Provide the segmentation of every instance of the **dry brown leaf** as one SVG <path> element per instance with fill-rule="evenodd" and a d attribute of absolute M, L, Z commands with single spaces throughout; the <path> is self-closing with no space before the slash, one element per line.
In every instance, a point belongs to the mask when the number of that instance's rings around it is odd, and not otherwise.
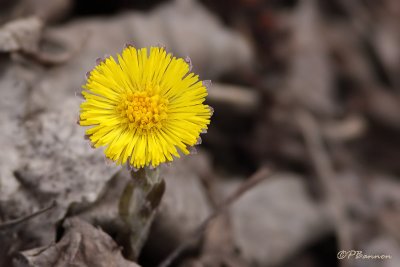
<path fill-rule="evenodd" d="M 91 225 L 77 218 L 72 218 L 65 221 L 63 225 L 65 233 L 61 240 L 56 244 L 45 247 L 37 248 L 27 251 L 21 253 L 15 261 L 15 265 L 19 267 L 56 267 L 69 266 L 92 267 L 139 267 L 136 263 L 127 261 L 122 257 L 120 249 L 110 236 L 109 236 L 101 230 L 95 228 Z"/>
<path fill-rule="evenodd" d="M 38 50 L 38 46 L 42 31 L 43 25 L 42 21 L 34 16 L 29 18 L 20 19 L 9 22 L 0 28 L 0 52 L 10 52 L 21 51 L 30 53 Z"/>
<path fill-rule="evenodd" d="M 327 217 L 321 206 L 316 205 L 308 195 L 301 178 L 294 175 L 281 173 L 274 175 L 245 194 L 236 204 L 231 207 L 231 219 L 235 242 L 240 253 L 247 261 L 256 264 L 253 266 L 272 266 L 280 264 L 306 245 L 318 239 L 332 229 Z M 225 192 L 236 183 L 223 183 L 222 185 Z"/>
<path fill-rule="evenodd" d="M 335 107 L 333 102 L 332 81 L 332 72 L 330 68 L 327 50 L 322 38 L 319 37 L 322 32 L 320 27 L 321 20 L 317 11 L 317 6 L 313 0 L 301 1 L 296 11 L 293 22 L 294 44 L 294 52 L 291 61 L 291 66 L 288 83 L 289 95 L 301 103 L 307 108 L 322 115 L 328 115 L 335 112 Z"/>

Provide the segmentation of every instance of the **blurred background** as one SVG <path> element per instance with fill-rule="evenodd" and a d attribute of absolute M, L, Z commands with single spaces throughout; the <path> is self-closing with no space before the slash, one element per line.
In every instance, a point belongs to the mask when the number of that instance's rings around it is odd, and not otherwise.
<path fill-rule="evenodd" d="M 264 175 L 266 179 L 250 188 L 211 223 L 171 265 L 185 267 L 216 266 L 239 267 L 261 266 L 286 267 L 333 267 L 337 266 L 400 267 L 400 2 L 396 0 L 205 0 L 0 0 L 0 266 L 56 266 L 55 259 L 62 259 L 98 239 L 81 235 L 81 241 L 66 241 L 62 223 L 67 218 L 75 216 L 104 230 L 110 239 L 107 244 L 118 244 L 123 254 L 129 244 L 122 242 L 124 232 L 118 221 L 118 199 L 129 176 L 128 172 L 105 162 L 101 149 L 93 150 L 83 138 L 84 129 L 76 125 L 81 100 L 78 96 L 85 79 L 85 73 L 94 67 L 96 59 L 106 54 L 115 55 L 128 43 L 138 47 L 161 45 L 178 57 L 191 57 L 194 71 L 204 80 L 212 80 L 207 101 L 215 110 L 210 127 L 197 154 L 176 161 L 163 171 L 167 187 L 160 209 L 138 261 L 142 267 L 157 266 L 181 244 L 190 239 L 192 233 L 226 197 L 252 177 Z M 117 249 L 104 246 L 99 254 L 89 253 L 73 266 L 134 266 L 113 254 Z M 338 251 L 361 251 L 365 255 L 389 255 L 392 259 L 372 259 L 338 258 Z M 44 215 L 10 226 L 6 223 L 24 217 L 48 206 L 54 199 L 58 204 Z M 45 250 L 59 241 L 58 252 Z"/>

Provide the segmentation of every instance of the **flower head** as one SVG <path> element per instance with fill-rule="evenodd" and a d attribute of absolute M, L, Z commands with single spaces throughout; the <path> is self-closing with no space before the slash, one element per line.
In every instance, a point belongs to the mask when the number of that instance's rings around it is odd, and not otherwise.
<path fill-rule="evenodd" d="M 132 46 L 127 46 L 118 57 L 118 63 L 112 56 L 103 60 L 90 72 L 82 94 L 86 101 L 81 104 L 79 125 L 92 127 L 86 130 L 86 134 L 92 143 L 94 147 L 106 146 L 105 153 L 106 157 L 120 164 L 128 163 L 135 168 L 150 166 L 157 167 L 160 163 L 172 161 L 174 156 L 180 157 L 179 150 L 185 154 L 189 154 L 189 148 L 198 142 L 200 133 L 207 129 L 212 113 L 210 106 L 203 104 L 207 95 L 207 89 L 203 82 L 190 70 L 190 62 L 177 58 L 166 52 L 164 48 L 156 47 L 137 49 Z"/>

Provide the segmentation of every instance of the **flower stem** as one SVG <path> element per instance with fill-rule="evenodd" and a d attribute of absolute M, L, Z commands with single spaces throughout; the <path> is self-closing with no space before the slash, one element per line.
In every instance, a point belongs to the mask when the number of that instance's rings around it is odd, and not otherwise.
<path fill-rule="evenodd" d="M 132 179 L 128 182 L 121 196 L 119 204 L 119 213 L 120 217 L 126 225 L 130 236 L 129 241 L 129 245 L 127 253 L 127 257 L 133 260 L 137 259 L 144 244 L 147 239 L 150 227 L 155 217 L 157 208 L 160 203 L 165 190 L 165 183 L 159 174 L 159 169 L 142 168 L 137 171 L 131 171 L 131 175 Z"/>

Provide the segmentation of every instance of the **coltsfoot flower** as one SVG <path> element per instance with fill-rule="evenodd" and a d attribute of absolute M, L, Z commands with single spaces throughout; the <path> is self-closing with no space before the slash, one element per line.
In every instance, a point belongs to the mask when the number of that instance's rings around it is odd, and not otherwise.
<path fill-rule="evenodd" d="M 189 149 L 199 142 L 200 134 L 206 130 L 210 122 L 212 110 L 208 105 L 203 104 L 207 95 L 206 82 L 200 81 L 198 76 L 191 72 L 191 61 L 174 57 L 162 47 L 156 47 L 136 49 L 132 46 L 127 46 L 117 58 L 118 62 L 111 56 L 101 60 L 98 64 L 87 76 L 87 82 L 83 87 L 82 95 L 86 99 L 81 105 L 79 124 L 83 126 L 93 126 L 86 130 L 86 134 L 94 147 L 106 146 L 104 152 L 106 157 L 114 161 L 119 165 L 127 163 L 135 168 L 141 168 L 147 166 L 155 167 L 164 162 L 171 162 L 174 157 L 180 157 L 179 150 L 185 154 L 190 154 Z"/>

